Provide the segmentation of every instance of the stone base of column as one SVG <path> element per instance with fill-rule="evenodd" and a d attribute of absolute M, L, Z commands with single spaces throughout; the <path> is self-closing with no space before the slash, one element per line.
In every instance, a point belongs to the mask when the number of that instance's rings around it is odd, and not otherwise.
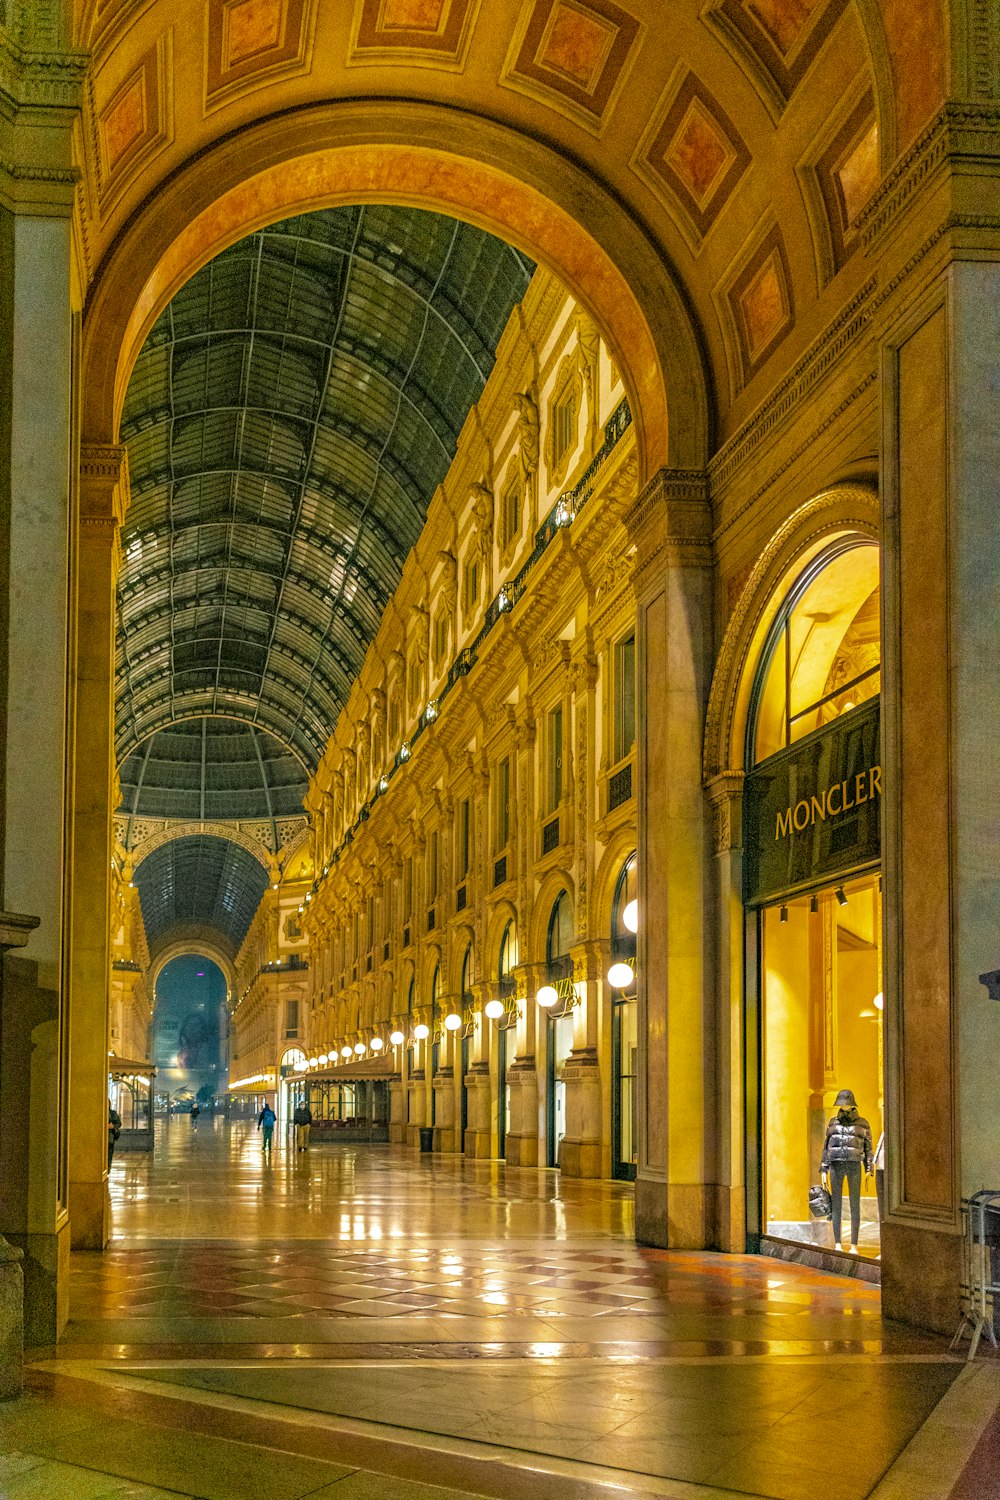
<path fill-rule="evenodd" d="M 955 1333 L 960 1317 L 959 1287 L 962 1279 L 962 1240 L 958 1234 L 895 1222 L 890 1219 L 881 1224 L 881 1300 L 883 1317 L 951 1336 Z"/>
<path fill-rule="evenodd" d="M 7 1399 L 21 1395 L 23 1384 L 24 1314 L 24 1280 L 22 1267 L 23 1251 L 10 1245 L 0 1236 L 0 1399 Z"/>
<path fill-rule="evenodd" d="M 452 1153 L 457 1152 L 456 1132 L 453 1126 L 447 1125 L 435 1125 L 434 1130 L 434 1144 L 433 1148 L 435 1152 Z"/>
<path fill-rule="evenodd" d="M 667 1183 L 658 1179 L 645 1178 L 640 1175 L 636 1183 L 635 1213 L 636 1239 L 638 1243 L 657 1247 L 690 1250 L 697 1249 L 718 1248 L 717 1215 L 718 1201 L 721 1194 L 730 1192 L 714 1184 L 691 1184 Z"/>
<path fill-rule="evenodd" d="M 582 1178 L 599 1178 L 601 1174 L 601 1143 L 599 1139 L 585 1140 L 572 1140 L 568 1137 L 564 1137 L 560 1145 L 560 1169 L 564 1176 Z"/>
<path fill-rule="evenodd" d="M 103 1250 L 107 1244 L 110 1232 L 110 1196 L 106 1179 L 99 1182 L 77 1182 L 71 1180 L 69 1186 L 71 1245 L 73 1250 Z"/>
<path fill-rule="evenodd" d="M 389 1128 L 389 1139 L 391 1144 L 401 1144 L 405 1145 L 407 1142 L 407 1127 L 405 1123 L 401 1122 L 391 1122 Z"/>
<path fill-rule="evenodd" d="M 506 1154 L 505 1159 L 508 1166 L 523 1166 L 534 1167 L 538 1165 L 539 1155 L 539 1145 L 537 1136 L 532 1136 L 508 1133 L 506 1140 Z"/>
<path fill-rule="evenodd" d="M 482 1130 L 470 1128 L 465 1131 L 464 1150 L 466 1156 L 479 1160 L 489 1160 L 492 1155 L 492 1143 L 489 1130 Z"/>
<path fill-rule="evenodd" d="M 7 1231 L 7 1240 L 14 1249 L 23 1252 L 21 1271 L 23 1275 L 23 1342 L 26 1347 L 45 1347 L 54 1345 L 62 1334 L 69 1317 L 69 1275 L 70 1235 L 68 1221 L 60 1230 L 51 1234 L 19 1234 Z"/>
<path fill-rule="evenodd" d="M 410 1122 L 406 1127 L 406 1131 L 405 1144 L 410 1148 L 419 1149 L 420 1139 L 419 1134 L 421 1127 L 418 1123 Z"/>

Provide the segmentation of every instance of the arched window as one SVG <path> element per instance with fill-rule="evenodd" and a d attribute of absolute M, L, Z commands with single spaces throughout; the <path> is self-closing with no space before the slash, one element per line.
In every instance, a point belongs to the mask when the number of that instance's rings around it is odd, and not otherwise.
<path fill-rule="evenodd" d="M 633 960 L 636 954 L 636 933 L 626 920 L 626 909 L 637 900 L 637 864 L 636 855 L 633 851 L 626 860 L 619 874 L 612 903 L 611 928 L 611 958 L 618 960 Z"/>
<path fill-rule="evenodd" d="M 461 994 L 464 1003 L 468 998 L 474 981 L 473 974 L 473 949 L 471 943 L 467 946 L 463 960 L 461 978 Z"/>
<path fill-rule="evenodd" d="M 568 977 L 572 971 L 572 962 L 569 951 L 573 941 L 573 917 L 569 895 L 564 889 L 555 900 L 550 916 L 547 934 L 546 957 L 549 979 Z"/>
<path fill-rule="evenodd" d="M 509 920 L 505 928 L 501 940 L 498 964 L 498 980 L 501 993 L 513 993 L 515 983 L 514 970 L 518 962 L 518 947 L 515 921 Z"/>
<path fill-rule="evenodd" d="M 875 543 L 855 536 L 839 538 L 819 554 L 801 573 L 786 596 L 768 633 L 753 689 L 748 722 L 747 765 L 754 765 L 880 693 L 879 549 Z"/>
<path fill-rule="evenodd" d="M 431 1001 L 432 1007 L 436 1007 L 439 999 L 440 973 L 440 965 L 438 964 L 434 969 L 431 985 Z"/>

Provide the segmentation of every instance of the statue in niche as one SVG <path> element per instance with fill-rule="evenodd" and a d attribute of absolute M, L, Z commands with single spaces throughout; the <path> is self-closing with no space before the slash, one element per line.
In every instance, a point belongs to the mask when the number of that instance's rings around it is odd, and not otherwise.
<path fill-rule="evenodd" d="M 494 509 L 495 505 L 493 491 L 482 483 L 476 483 L 469 487 L 469 499 L 475 524 L 476 537 L 479 550 L 485 564 L 492 552 L 494 532 Z"/>
<path fill-rule="evenodd" d="M 584 309 L 576 308 L 575 323 L 579 345 L 581 366 L 588 413 L 588 429 L 592 436 L 596 435 L 599 415 L 599 377 L 600 337 L 596 324 Z"/>
<path fill-rule="evenodd" d="M 438 559 L 441 569 L 439 584 L 443 600 L 448 608 L 453 610 L 457 599 L 457 565 L 455 557 L 450 550 L 442 550 L 438 555 Z"/>
<path fill-rule="evenodd" d="M 427 609 L 418 603 L 411 607 L 411 632 L 413 639 L 413 648 L 417 661 L 422 666 L 427 659 L 428 653 L 429 629 L 429 614 Z"/>
<path fill-rule="evenodd" d="M 534 496 L 535 481 L 539 464 L 540 446 L 540 423 L 537 405 L 530 393 L 526 391 L 517 395 L 515 399 L 519 416 L 518 425 L 518 433 L 520 464 L 525 493 Z"/>

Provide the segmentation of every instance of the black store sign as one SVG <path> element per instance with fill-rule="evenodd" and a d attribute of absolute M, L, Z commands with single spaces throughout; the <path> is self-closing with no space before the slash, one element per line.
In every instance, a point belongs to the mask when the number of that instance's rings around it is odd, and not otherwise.
<path fill-rule="evenodd" d="M 747 775 L 744 791 L 744 901 L 756 905 L 879 863 L 880 856 L 881 767 L 880 762 L 880 702 L 876 698 L 780 752 Z"/>

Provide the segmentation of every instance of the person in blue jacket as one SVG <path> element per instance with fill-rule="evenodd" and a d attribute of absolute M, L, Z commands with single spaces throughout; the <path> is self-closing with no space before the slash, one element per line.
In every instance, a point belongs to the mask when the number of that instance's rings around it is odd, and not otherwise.
<path fill-rule="evenodd" d="M 257 1118 L 257 1128 L 262 1131 L 262 1151 L 266 1156 L 270 1157 L 272 1150 L 272 1144 L 274 1128 L 276 1121 L 276 1114 L 269 1104 L 265 1103 Z"/>

